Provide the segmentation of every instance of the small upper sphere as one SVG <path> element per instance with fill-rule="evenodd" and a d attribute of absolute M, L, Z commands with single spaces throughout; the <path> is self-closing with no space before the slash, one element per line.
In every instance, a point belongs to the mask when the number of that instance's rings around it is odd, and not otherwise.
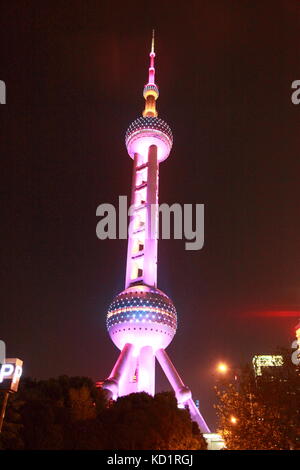
<path fill-rule="evenodd" d="M 176 332 L 177 324 L 177 314 L 173 303 L 169 297 L 159 289 L 142 285 L 137 285 L 126 289 L 116 296 L 109 307 L 107 315 L 107 328 L 110 336 L 115 345 L 121 350 L 126 343 L 134 344 L 137 350 L 144 346 L 152 346 L 154 351 L 161 348 L 166 348 L 172 340 Z"/>
<path fill-rule="evenodd" d="M 155 98 L 156 99 L 157 99 L 159 95 L 159 91 L 157 86 L 156 84 L 152 84 L 148 83 L 150 84 L 145 85 L 143 92 L 143 95 L 145 99 L 150 95 L 154 96 Z"/>
<path fill-rule="evenodd" d="M 156 117 L 140 117 L 131 123 L 127 130 L 125 137 L 125 141 L 128 153 L 133 159 L 135 153 L 146 156 L 149 148 L 152 145 L 157 146 L 158 152 L 158 161 L 160 162 L 164 160 L 169 156 L 173 141 L 172 131 L 167 123 L 161 119 Z"/>

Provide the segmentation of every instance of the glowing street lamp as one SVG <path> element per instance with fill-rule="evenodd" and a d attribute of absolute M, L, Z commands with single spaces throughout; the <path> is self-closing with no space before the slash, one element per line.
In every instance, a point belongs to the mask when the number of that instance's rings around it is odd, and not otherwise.
<path fill-rule="evenodd" d="M 228 376 L 236 381 L 238 380 L 238 369 L 232 367 L 228 364 L 224 362 L 219 362 L 216 367 L 216 371 L 219 375 L 223 375 L 223 376 L 227 375 Z"/>
<path fill-rule="evenodd" d="M 235 416 L 231 416 L 230 421 L 231 423 L 235 425 L 237 422 L 237 418 Z"/>
<path fill-rule="evenodd" d="M 222 374 L 226 374 L 228 372 L 229 368 L 229 367 L 226 363 L 222 362 L 220 362 L 217 366 L 217 372 L 221 373 Z"/>

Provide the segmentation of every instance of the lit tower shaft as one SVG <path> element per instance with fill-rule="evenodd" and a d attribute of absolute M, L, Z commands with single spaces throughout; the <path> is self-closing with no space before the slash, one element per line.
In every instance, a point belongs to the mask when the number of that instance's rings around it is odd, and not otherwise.
<path fill-rule="evenodd" d="M 125 288 L 138 283 L 154 287 L 157 285 L 157 244 L 158 236 L 157 232 L 158 222 L 158 196 L 159 164 L 157 143 L 151 134 L 140 139 L 140 130 L 137 125 L 136 133 L 130 137 L 131 144 L 129 148 L 129 152 L 134 161 L 133 168 L 130 227 L 129 232 Z M 154 34 L 153 32 L 148 81 L 144 88 L 145 108 L 143 112 L 143 117 L 148 118 L 157 117 L 156 102 L 159 94 L 157 85 L 155 83 L 155 71 L 154 62 L 155 58 L 154 45 Z M 170 141 L 169 146 L 173 145 Z M 167 158 L 166 154 L 163 158 Z"/>
<path fill-rule="evenodd" d="M 144 88 L 145 107 L 142 116 L 133 121 L 126 132 L 125 140 L 128 153 L 133 160 L 133 168 L 130 221 L 129 227 L 125 290 L 116 296 L 109 307 L 107 315 L 107 326 L 111 339 L 121 352 L 117 361 L 108 378 L 104 382 L 103 387 L 113 399 L 130 393 L 143 391 L 155 395 L 155 359 L 156 357 L 175 392 L 179 407 L 188 407 L 193 420 L 197 422 L 202 432 L 209 433 L 208 427 L 193 400 L 189 388 L 185 386 L 165 350 L 175 335 L 177 327 L 177 314 L 172 300 L 164 293 L 157 288 L 157 252 L 158 230 L 158 198 L 159 164 L 168 158 L 173 144 L 172 131 L 166 122 L 157 117 L 156 103 L 159 93 L 155 80 L 155 70 L 154 33 L 151 48 L 148 81 Z"/>

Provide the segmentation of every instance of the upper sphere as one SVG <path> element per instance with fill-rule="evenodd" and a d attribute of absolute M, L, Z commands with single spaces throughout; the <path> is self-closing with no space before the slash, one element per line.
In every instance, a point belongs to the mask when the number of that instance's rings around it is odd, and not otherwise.
<path fill-rule="evenodd" d="M 176 310 L 173 303 L 169 297 L 157 288 L 150 287 L 143 285 L 139 285 L 129 287 L 116 296 L 109 307 L 107 315 L 107 328 L 112 340 L 119 349 L 122 349 L 126 343 L 133 343 L 138 351 L 142 346 L 152 346 L 154 351 L 161 348 L 166 348 L 172 340 L 175 334 L 177 326 L 177 317 Z"/>
<path fill-rule="evenodd" d="M 128 153 L 133 159 L 135 153 L 146 156 L 149 148 L 152 145 L 157 146 L 158 152 L 158 161 L 160 162 L 166 159 L 169 155 L 173 142 L 173 137 L 171 129 L 167 123 L 161 119 L 156 117 L 140 117 L 131 123 L 127 130 L 125 137 L 125 141 Z"/>
<path fill-rule="evenodd" d="M 151 95 L 155 97 L 155 99 L 157 99 L 159 95 L 159 90 L 156 84 L 151 84 L 149 83 L 144 86 L 143 95 L 145 99 L 146 99 L 148 95 Z"/>

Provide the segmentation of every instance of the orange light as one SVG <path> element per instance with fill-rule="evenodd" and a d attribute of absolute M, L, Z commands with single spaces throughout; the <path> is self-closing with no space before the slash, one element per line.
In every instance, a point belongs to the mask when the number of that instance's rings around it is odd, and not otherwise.
<path fill-rule="evenodd" d="M 228 372 L 229 368 L 227 364 L 223 362 L 220 362 L 217 366 L 217 371 L 222 374 L 226 374 Z"/>
<path fill-rule="evenodd" d="M 144 98 L 147 99 L 148 96 L 152 96 L 156 99 L 154 100 L 158 99 L 158 95 L 159 96 L 157 91 L 152 88 L 151 89 L 145 90 L 143 93 Z"/>
<path fill-rule="evenodd" d="M 230 421 L 232 424 L 236 424 L 237 422 L 237 418 L 235 416 L 231 416 Z"/>
<path fill-rule="evenodd" d="M 143 117 L 157 117 L 158 114 L 154 107 L 150 108 L 148 108 L 143 111 Z"/>

